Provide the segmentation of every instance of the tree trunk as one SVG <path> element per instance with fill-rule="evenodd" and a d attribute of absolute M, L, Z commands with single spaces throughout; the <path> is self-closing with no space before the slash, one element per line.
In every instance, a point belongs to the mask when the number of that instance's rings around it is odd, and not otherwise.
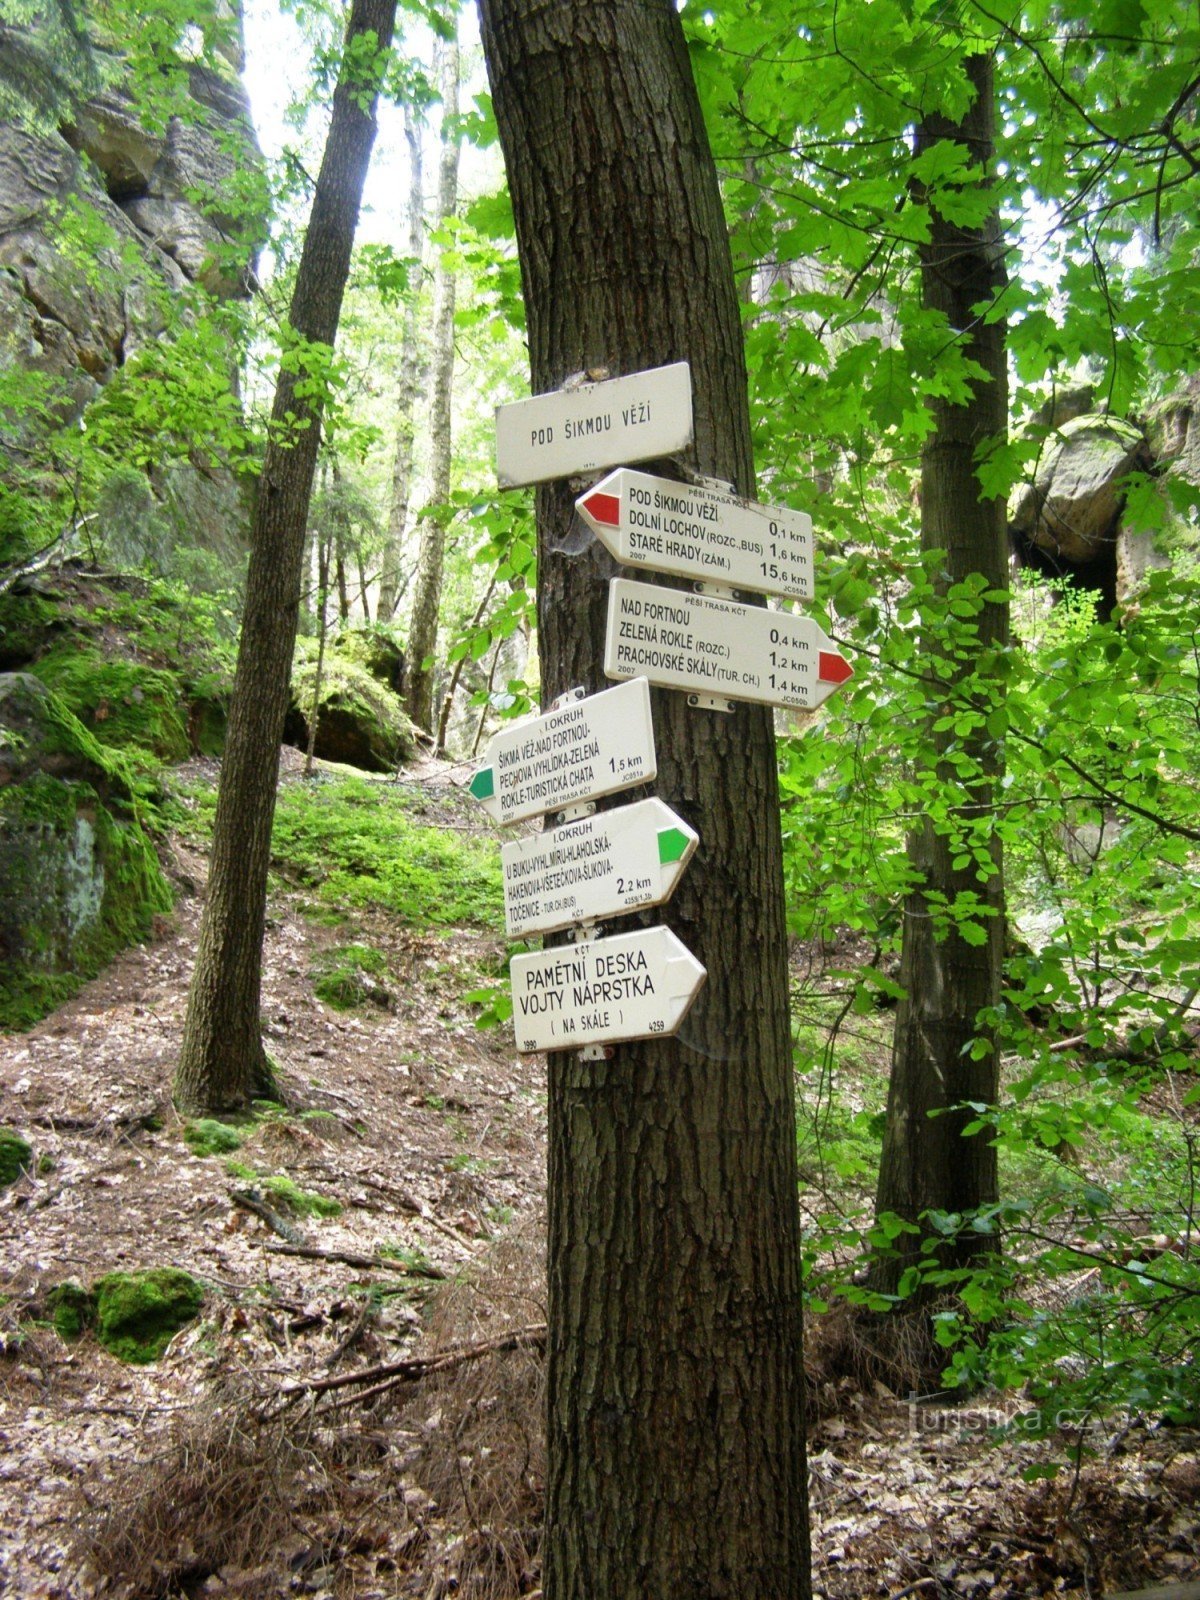
<path fill-rule="evenodd" d="M 174 1089 L 179 1109 L 189 1112 L 235 1110 L 271 1086 L 271 1074 L 260 1036 L 259 1009 L 266 892 L 280 743 L 286 711 L 302 581 L 306 524 L 320 434 L 322 402 L 304 392 L 303 374 L 280 370 L 254 523 L 243 621 L 214 828 L 209 882 Z M 383 51 L 391 45 L 396 0 L 352 0 L 344 64 L 334 96 L 332 115 L 289 313 L 290 326 L 301 340 L 331 348 L 335 340 L 363 187 L 375 135 L 376 81 L 366 84 L 351 45 L 361 36 L 374 33 Z"/>
<path fill-rule="evenodd" d="M 405 135 L 410 155 L 409 254 L 412 262 L 405 314 L 396 409 L 395 445 L 387 535 L 383 553 L 380 592 L 377 614 L 380 621 L 391 621 L 401 593 L 400 572 L 413 469 L 413 412 L 422 381 L 421 350 L 418 323 L 424 237 L 424 205 L 421 131 L 411 105 L 405 104 Z"/>
<path fill-rule="evenodd" d="M 999 1000 L 1004 942 L 1004 900 L 1000 841 L 992 831 L 990 876 L 981 884 L 976 865 L 956 870 L 951 861 L 961 852 L 928 821 L 909 837 L 909 857 L 918 885 L 906 900 L 900 980 L 906 991 L 897 1018 L 877 1207 L 914 1223 L 928 1210 L 967 1213 L 997 1198 L 996 1153 L 986 1137 L 962 1138 L 962 1128 L 975 1113 L 946 1108 L 997 1098 L 997 1066 L 991 1030 L 976 1023 L 980 1012 Z M 931 401 L 935 423 L 922 458 L 921 548 L 945 551 L 943 591 L 973 574 L 983 574 L 991 590 L 1008 587 L 1005 500 L 983 497 L 975 466 L 979 447 L 1003 435 L 1008 421 L 1004 322 L 985 322 L 978 308 L 991 305 L 1005 285 L 997 216 L 974 230 L 952 224 L 931 207 L 931 236 L 921 255 L 924 305 L 944 312 L 969 356 L 986 370 L 967 404 Z M 966 828 L 990 818 L 1003 759 L 1002 744 L 983 726 L 966 735 L 930 730 L 929 739 L 947 792 L 961 796 L 952 819 Z M 986 170 L 993 157 L 993 95 L 991 58 L 979 54 L 966 63 L 977 97 L 960 124 L 932 115 L 917 129 L 917 154 L 942 139 L 964 144 L 972 162 Z M 1008 643 L 1008 606 L 988 603 L 978 618 L 978 644 L 967 657 L 930 659 L 946 685 L 945 698 L 971 696 L 971 677 L 988 678 L 988 659 Z M 972 945 L 953 930 L 939 941 L 936 908 L 962 893 L 979 894 L 985 906 L 986 942 Z M 895 1254 L 873 1262 L 873 1286 L 893 1293 L 905 1268 L 919 1259 L 920 1235 L 905 1234 L 897 1241 Z M 938 1254 L 938 1264 L 962 1265 L 994 1246 L 994 1239 L 968 1231 Z M 968 789 L 945 756 L 951 741 L 975 766 Z M 999 676 L 980 685 L 985 712 L 995 701 Z M 989 1041 L 988 1053 L 973 1061 L 968 1048 L 974 1039 Z"/>
<path fill-rule="evenodd" d="M 446 532 L 446 505 L 449 500 L 452 462 L 451 401 L 454 364 L 455 270 L 444 246 L 436 273 L 430 408 L 430 502 L 418 525 L 418 553 L 408 645 L 409 670 L 406 687 L 407 711 L 418 728 L 433 732 L 433 668 L 424 666 L 435 650 L 442 586 Z M 436 226 L 440 228 L 452 218 L 456 207 L 461 134 L 457 126 L 459 99 L 459 52 L 456 40 L 444 44 L 440 76 L 443 112 L 442 139 Z"/>
<path fill-rule="evenodd" d="M 797 1183 L 777 775 L 771 712 L 742 705 L 731 715 L 689 709 L 682 694 L 652 694 L 659 765 L 657 792 L 699 830 L 701 844 L 664 916 L 710 973 L 679 1039 L 617 1046 L 602 1063 L 564 1052 L 549 1057 L 548 1472 L 543 1578 L 547 1600 L 796 1600 L 810 1592 L 803 1430 Z M 741 323 L 719 190 L 681 28 L 670 0 L 481 0 L 482 34 L 516 219 L 535 393 L 558 387 L 572 373 L 605 367 L 614 376 L 686 358 L 696 395 L 693 466 L 754 493 Z M 574 685 L 601 690 L 608 579 L 617 569 L 597 543 L 575 556 L 567 549 L 578 485 L 560 480 L 537 490 L 540 649 L 546 702 Z M 677 475 L 676 463 L 656 462 L 646 469 Z"/>

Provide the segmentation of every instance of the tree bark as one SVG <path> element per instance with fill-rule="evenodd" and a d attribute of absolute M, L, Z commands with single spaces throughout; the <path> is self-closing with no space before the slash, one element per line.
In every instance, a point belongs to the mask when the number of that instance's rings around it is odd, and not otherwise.
<path fill-rule="evenodd" d="M 286 712 L 302 582 L 305 533 L 320 434 L 322 403 L 285 367 L 278 380 L 253 530 L 244 615 L 214 827 L 209 882 L 174 1089 L 179 1109 L 190 1112 L 235 1110 L 271 1087 L 271 1073 L 260 1035 L 259 1012 L 266 889 L 281 737 Z M 331 121 L 289 313 L 290 326 L 302 340 L 331 348 L 335 340 L 363 187 L 375 135 L 376 82 L 366 84 L 351 47 L 363 35 L 374 34 L 382 51 L 391 44 L 396 0 L 353 0 L 347 30 L 345 60 L 334 95 Z"/>
<path fill-rule="evenodd" d="M 418 552 L 408 644 L 407 710 L 417 727 L 433 733 L 433 668 L 425 666 L 436 646 L 443 577 L 446 534 L 446 505 L 449 499 L 452 461 L 451 398 L 454 366 L 455 270 L 444 246 L 436 272 L 430 407 L 430 501 L 418 525 Z M 441 68 L 442 134 L 436 227 L 441 228 L 453 217 L 456 208 L 461 134 L 457 126 L 459 103 L 459 53 L 457 40 L 444 44 Z"/>
<path fill-rule="evenodd" d="M 396 408 L 395 443 L 387 535 L 383 553 L 380 592 L 377 614 L 381 623 L 392 619 L 401 592 L 400 571 L 413 471 L 413 412 L 423 379 L 418 321 L 424 241 L 424 205 L 421 131 L 411 105 L 405 105 L 405 135 L 410 157 L 409 254 L 412 262 L 405 314 Z"/>
<path fill-rule="evenodd" d="M 956 870 L 951 861 L 961 852 L 927 821 L 910 836 L 908 850 L 917 885 L 907 899 L 903 924 L 901 982 L 907 993 L 898 1010 L 876 1213 L 894 1212 L 912 1224 L 930 1210 L 961 1214 L 987 1204 L 997 1196 L 996 1153 L 986 1137 L 963 1138 L 962 1129 L 975 1112 L 948 1109 L 971 1101 L 993 1103 L 998 1090 L 993 1031 L 977 1022 L 980 1011 L 999 1001 L 1004 945 L 1003 867 L 999 837 L 990 832 L 990 875 L 981 883 L 976 864 Z M 969 356 L 986 370 L 967 404 L 930 401 L 935 425 L 922 456 L 921 544 L 924 551 L 945 550 L 943 591 L 973 574 L 983 574 L 991 591 L 1008 587 L 1005 500 L 983 497 L 976 467 L 979 446 L 1003 436 L 1008 422 L 1004 323 L 984 320 L 979 308 L 992 306 L 1005 285 L 997 215 L 976 229 L 952 224 L 931 204 L 931 236 L 921 255 L 924 305 L 943 311 Z M 990 817 L 1003 762 L 1002 743 L 983 726 L 964 736 L 931 728 L 929 736 L 940 776 L 950 792 L 963 795 L 963 781 L 946 758 L 951 741 L 974 763 L 974 774 L 951 819 L 968 828 Z M 977 55 L 965 64 L 977 96 L 960 123 L 930 115 L 917 129 L 916 152 L 950 139 L 967 147 L 971 161 L 986 170 L 993 158 L 993 86 L 991 57 Z M 970 653 L 950 660 L 931 642 L 931 666 L 958 704 L 1008 639 L 1008 604 L 987 603 L 978 619 L 978 643 Z M 974 946 L 953 930 L 939 940 L 936 908 L 962 893 L 979 894 L 985 907 L 986 942 Z M 894 1253 L 872 1263 L 874 1287 L 892 1294 L 905 1268 L 919 1259 L 920 1235 L 906 1234 L 897 1239 Z M 962 1265 L 994 1247 L 996 1240 L 968 1230 L 938 1253 L 939 1265 Z M 965 1052 L 977 1037 L 989 1042 L 988 1052 L 978 1061 Z"/>
<path fill-rule="evenodd" d="M 546 1600 L 800 1600 L 810 1592 L 803 1430 L 797 1183 L 777 777 L 771 712 L 741 705 L 731 716 L 689 709 L 684 695 L 653 693 L 660 794 L 699 830 L 701 845 L 664 916 L 710 973 L 679 1039 L 617 1046 L 603 1063 L 559 1053 L 549 1057 L 548 1469 L 544 1577 Z M 670 0 L 481 0 L 482 35 L 516 220 L 535 393 L 587 368 L 618 375 L 682 359 L 691 362 L 696 438 L 689 464 L 754 492 L 741 325 L 720 195 L 679 21 Z M 537 490 L 540 653 L 546 702 L 574 685 L 600 690 L 610 559 L 595 542 L 578 556 L 566 552 L 578 485 L 560 480 Z M 656 462 L 646 468 L 678 477 L 678 463 Z"/>

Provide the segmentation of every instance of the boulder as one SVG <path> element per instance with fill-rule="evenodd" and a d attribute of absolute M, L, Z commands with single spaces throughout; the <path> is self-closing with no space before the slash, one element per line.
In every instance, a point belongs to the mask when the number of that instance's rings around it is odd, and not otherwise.
<path fill-rule="evenodd" d="M 131 775 L 121 760 L 102 748 L 48 688 L 30 673 L 0 674 L 0 1029 L 28 1026 L 95 973 L 121 948 L 148 933 L 154 914 L 170 909 L 171 895 L 139 817 L 140 804 Z"/>
<path fill-rule="evenodd" d="M 1034 482 L 1019 489 L 1010 517 L 1010 532 L 1019 546 L 1023 540 L 1050 557 L 1067 565 L 1082 566 L 1112 555 L 1124 502 L 1123 480 L 1131 471 L 1146 470 L 1152 463 L 1143 433 L 1132 425 L 1110 417 L 1090 414 L 1065 422 L 1049 440 Z"/>
<path fill-rule="evenodd" d="M 322 759 L 376 772 L 393 771 L 415 751 L 415 731 L 398 697 L 373 677 L 365 668 L 340 656 L 336 651 L 327 650 L 323 664 L 314 753 Z M 316 674 L 316 653 L 300 657 L 292 672 L 292 704 L 285 726 L 284 741 L 306 750 Z"/>
<path fill-rule="evenodd" d="M 339 656 L 359 665 L 397 696 L 403 696 L 406 677 L 406 655 L 398 638 L 386 624 L 360 628 L 346 629 L 336 635 L 334 646 Z"/>

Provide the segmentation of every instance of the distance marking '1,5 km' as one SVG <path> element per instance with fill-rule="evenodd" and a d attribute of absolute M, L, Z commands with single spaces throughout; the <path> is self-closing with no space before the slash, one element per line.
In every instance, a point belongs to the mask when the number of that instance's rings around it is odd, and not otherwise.
<path fill-rule="evenodd" d="M 475 772 L 468 789 L 496 821 L 506 824 L 556 811 L 653 780 L 657 770 L 648 684 L 644 679 L 586 697 L 569 700 L 546 714 L 522 720 L 498 731 L 491 739 L 484 764 Z"/>

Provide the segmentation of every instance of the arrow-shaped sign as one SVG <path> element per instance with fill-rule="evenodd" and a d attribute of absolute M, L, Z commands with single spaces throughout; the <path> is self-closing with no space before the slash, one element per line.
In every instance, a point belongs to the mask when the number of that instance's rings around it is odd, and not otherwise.
<path fill-rule="evenodd" d="M 623 579 L 611 580 L 606 637 L 605 670 L 608 677 L 619 679 L 641 675 L 664 687 L 744 701 L 807 709 L 821 705 L 854 671 L 817 623 L 809 617 Z"/>
<path fill-rule="evenodd" d="M 706 971 L 670 929 L 660 925 L 646 930 L 514 957 L 511 963 L 513 1018 L 518 1050 L 524 1053 L 675 1034 L 706 976 Z"/>
<path fill-rule="evenodd" d="M 512 938 L 550 932 L 576 924 L 661 904 L 670 897 L 698 843 L 698 834 L 660 799 L 652 798 L 610 810 L 501 847 L 507 930 Z"/>
<path fill-rule="evenodd" d="M 516 722 L 493 736 L 483 765 L 474 775 L 468 788 L 497 822 L 508 824 L 652 781 L 657 771 L 648 685 L 642 680 L 566 702 L 547 714 Z"/>
<path fill-rule="evenodd" d="M 807 599 L 814 595 L 812 521 L 807 514 L 786 508 L 763 505 L 702 487 L 685 484 L 626 468 L 614 471 L 576 501 L 576 510 L 605 546 L 621 563 L 753 591 Z"/>

